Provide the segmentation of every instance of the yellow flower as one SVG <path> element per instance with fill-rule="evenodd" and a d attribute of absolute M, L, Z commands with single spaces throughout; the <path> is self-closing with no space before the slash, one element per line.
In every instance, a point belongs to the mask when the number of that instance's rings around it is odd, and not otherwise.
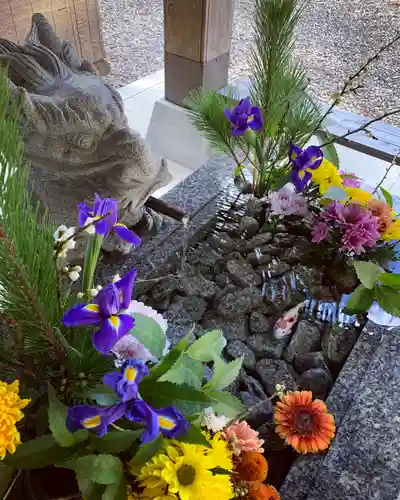
<path fill-rule="evenodd" d="M 381 235 L 382 239 L 386 240 L 387 241 L 400 240 L 400 218 L 393 222 L 393 223 L 386 232 Z"/>
<path fill-rule="evenodd" d="M 207 498 L 207 500 L 229 500 L 234 496 L 229 474 L 214 474 L 213 469 L 220 467 L 232 470 L 231 452 L 229 451 L 226 443 L 222 443 L 217 434 L 211 441 L 212 448 L 208 448 L 202 445 L 198 445 L 169 440 L 165 440 L 164 452 L 152 458 L 140 471 L 138 479 L 140 486 L 144 488 L 144 498 L 174 500 L 172 499 L 189 500 Z M 160 490 L 164 496 L 159 496 Z M 203 434 L 208 437 L 206 433 Z"/>
<path fill-rule="evenodd" d="M 313 182 L 319 185 L 320 194 L 324 194 L 328 188 L 333 187 L 343 187 L 343 180 L 336 166 L 330 162 L 328 160 L 324 159 L 321 165 L 317 169 L 312 171 L 312 178 Z"/>
<path fill-rule="evenodd" d="M 359 188 L 355 188 L 347 187 L 343 189 L 346 193 L 348 197 L 347 203 L 358 203 L 362 206 L 367 206 L 370 201 L 373 197 L 374 196 L 370 193 L 366 191 Z"/>
<path fill-rule="evenodd" d="M 20 436 L 16 424 L 18 422 L 24 417 L 24 413 L 20 410 L 24 408 L 30 403 L 30 399 L 20 399 L 19 394 L 19 381 L 17 380 L 10 384 L 0 381 L 0 460 L 4 459 L 7 451 L 12 454 L 16 451 L 16 447 L 21 443 Z"/>

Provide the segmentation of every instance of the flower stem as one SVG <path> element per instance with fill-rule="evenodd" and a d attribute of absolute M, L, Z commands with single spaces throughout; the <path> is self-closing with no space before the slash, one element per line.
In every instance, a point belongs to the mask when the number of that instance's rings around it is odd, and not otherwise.
<path fill-rule="evenodd" d="M 390 165 L 386 169 L 386 171 L 382 178 L 375 188 L 373 192 L 373 194 L 376 194 L 378 190 L 382 185 L 386 179 L 393 166 L 396 165 L 396 161 L 400 153 L 400 149 L 394 157 Z"/>
<path fill-rule="evenodd" d="M 93 283 L 94 275 L 99 257 L 102 244 L 104 239 L 103 235 L 95 234 L 91 235 L 88 241 L 85 254 L 83 276 L 82 292 L 90 299 L 90 291 L 93 287 Z"/>

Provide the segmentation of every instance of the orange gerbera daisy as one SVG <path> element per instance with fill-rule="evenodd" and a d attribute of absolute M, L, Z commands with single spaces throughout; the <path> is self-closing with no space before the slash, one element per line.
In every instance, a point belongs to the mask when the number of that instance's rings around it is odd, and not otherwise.
<path fill-rule="evenodd" d="M 266 459 L 261 453 L 253 451 L 249 451 L 247 452 L 242 452 L 240 457 L 240 461 L 236 468 L 236 471 L 242 481 L 246 481 L 250 482 L 257 481 L 263 481 L 266 479 L 268 470 L 268 464 Z"/>
<path fill-rule="evenodd" d="M 251 485 L 249 490 L 246 496 L 245 495 L 245 500 L 280 500 L 280 496 L 276 489 L 273 486 L 264 484 L 259 482 L 256 482 Z"/>
<path fill-rule="evenodd" d="M 275 407 L 274 420 L 277 425 L 276 432 L 299 453 L 315 453 L 327 449 L 335 433 L 334 417 L 328 413 L 327 407 L 323 401 L 319 400 L 312 401 L 312 392 L 308 391 L 296 391 L 291 393 L 287 393 Z"/>
<path fill-rule="evenodd" d="M 378 220 L 378 224 L 379 232 L 385 232 L 392 225 L 393 221 L 392 209 L 384 202 L 380 200 L 373 199 L 368 202 L 367 207 L 371 212 Z"/>

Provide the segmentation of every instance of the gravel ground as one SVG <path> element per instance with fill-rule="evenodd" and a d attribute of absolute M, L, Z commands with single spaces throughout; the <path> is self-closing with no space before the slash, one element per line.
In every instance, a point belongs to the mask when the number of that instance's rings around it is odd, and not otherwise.
<path fill-rule="evenodd" d="M 397 34 L 400 24 L 400 0 L 316 0 L 312 0 L 299 30 L 296 54 L 309 69 L 310 87 L 321 100 L 328 101 L 345 77 L 356 71 L 363 61 Z M 107 79 L 118 87 L 134 81 L 162 68 L 163 64 L 163 0 L 101 0 L 103 21 L 103 30 L 107 54 L 112 66 L 112 72 Z M 381 57 L 368 72 L 362 82 L 364 86 L 356 95 L 349 96 L 342 107 L 367 116 L 375 116 L 400 106 L 400 41 Z M 252 14 L 252 0 L 235 0 L 235 11 L 231 58 L 230 79 L 242 76 L 248 72 L 247 56 L 252 44 L 251 18 Z M 392 123 L 400 126 L 400 115 L 388 119 Z"/>

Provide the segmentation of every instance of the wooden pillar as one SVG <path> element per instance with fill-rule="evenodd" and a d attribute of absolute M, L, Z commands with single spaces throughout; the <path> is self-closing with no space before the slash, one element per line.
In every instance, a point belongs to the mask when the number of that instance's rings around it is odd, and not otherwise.
<path fill-rule="evenodd" d="M 233 17 L 233 0 L 164 0 L 165 59 L 165 99 L 182 106 L 183 100 L 191 90 L 199 87 L 220 89 L 227 84 Z"/>

